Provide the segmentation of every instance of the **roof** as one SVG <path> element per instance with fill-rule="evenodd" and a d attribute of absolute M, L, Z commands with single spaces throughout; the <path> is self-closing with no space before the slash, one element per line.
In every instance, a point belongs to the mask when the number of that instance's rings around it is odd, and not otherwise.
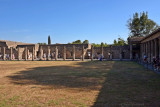
<path fill-rule="evenodd" d="M 160 28 L 158 28 L 158 29 L 154 31 L 148 35 L 144 37 L 141 41 L 145 40 L 146 39 L 159 32 L 160 32 Z"/>

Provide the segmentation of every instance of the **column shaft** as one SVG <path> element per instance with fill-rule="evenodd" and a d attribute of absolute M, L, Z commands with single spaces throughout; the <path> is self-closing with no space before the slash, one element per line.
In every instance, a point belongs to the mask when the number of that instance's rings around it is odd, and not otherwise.
<path fill-rule="evenodd" d="M 75 59 L 75 45 L 73 45 L 73 51 L 72 49 L 73 53 L 73 62 Z"/>

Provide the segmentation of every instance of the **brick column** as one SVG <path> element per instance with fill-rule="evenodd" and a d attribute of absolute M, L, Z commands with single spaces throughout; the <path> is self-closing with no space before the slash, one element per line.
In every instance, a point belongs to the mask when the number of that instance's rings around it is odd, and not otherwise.
<path fill-rule="evenodd" d="M 101 53 L 103 57 L 103 46 L 101 44 Z"/>
<path fill-rule="evenodd" d="M 112 46 L 110 46 L 110 59 L 111 61 L 113 56 L 111 55 L 113 54 L 112 51 Z"/>
<path fill-rule="evenodd" d="M 56 45 L 55 52 L 55 59 L 57 62 L 58 58 L 58 49 Z"/>
<path fill-rule="evenodd" d="M 33 46 L 32 48 L 32 61 L 34 61 L 35 55 L 35 51 L 34 53 L 35 50 Z"/>
<path fill-rule="evenodd" d="M 152 63 L 153 55 L 153 40 L 151 40 L 151 61 Z"/>
<path fill-rule="evenodd" d="M 29 55 L 27 55 L 28 51 L 26 46 L 25 49 L 25 60 L 29 59 L 28 58 L 27 56 Z"/>
<path fill-rule="evenodd" d="M 130 44 L 130 60 L 134 59 L 133 58 L 132 53 L 132 44 Z"/>
<path fill-rule="evenodd" d="M 75 59 L 75 45 L 73 45 L 73 50 L 72 48 L 73 53 L 72 57 L 73 55 L 73 62 Z"/>
<path fill-rule="evenodd" d="M 94 47 L 92 45 L 91 50 L 91 60 L 92 62 L 94 58 L 93 53 L 94 55 Z"/>
<path fill-rule="evenodd" d="M 119 50 L 120 55 L 119 59 L 122 60 L 122 46 L 120 46 L 120 52 Z"/>
<path fill-rule="evenodd" d="M 50 46 L 48 46 L 47 55 L 47 60 L 50 60 Z"/>
<path fill-rule="evenodd" d="M 160 38 L 158 39 L 159 45 L 159 59 L 160 57 Z"/>
<path fill-rule="evenodd" d="M 143 55 L 143 44 L 140 44 L 140 58 L 142 61 Z"/>
<path fill-rule="evenodd" d="M 40 60 L 43 60 L 43 50 L 41 45 L 40 50 Z"/>
<path fill-rule="evenodd" d="M 82 61 L 84 61 L 84 44 L 82 47 Z"/>
<path fill-rule="evenodd" d="M 157 40 L 155 38 L 154 42 L 155 40 L 155 48 L 154 46 L 155 50 L 155 57 L 157 57 Z"/>
<path fill-rule="evenodd" d="M 11 46 L 10 51 L 10 60 L 14 59 L 12 58 L 13 56 L 13 48 Z"/>
<path fill-rule="evenodd" d="M 63 60 L 66 60 L 66 46 L 64 46 L 63 49 Z"/>
<path fill-rule="evenodd" d="M 20 48 L 18 46 L 18 61 L 20 61 Z"/>
<path fill-rule="evenodd" d="M 148 45 L 148 61 L 151 62 L 151 45 L 149 40 Z"/>
<path fill-rule="evenodd" d="M 7 48 L 3 47 L 3 60 L 6 60 L 5 51 L 5 49 Z"/>
<path fill-rule="evenodd" d="M 148 58 L 148 46 L 147 42 L 145 43 L 146 47 L 146 55 Z"/>

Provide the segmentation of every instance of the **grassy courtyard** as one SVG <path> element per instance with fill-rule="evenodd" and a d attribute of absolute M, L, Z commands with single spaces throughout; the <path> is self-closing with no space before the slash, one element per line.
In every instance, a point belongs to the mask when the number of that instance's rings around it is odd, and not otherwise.
<path fill-rule="evenodd" d="M 107 106 L 135 106 L 160 105 L 160 75 L 146 69 L 139 65 L 134 62 L 108 61 L 101 62 L 99 61 L 88 62 L 70 61 L 22 61 L 0 61 L 0 107 L 8 107 L 12 106 L 14 107 L 18 106 L 37 107 L 55 106 L 60 107 L 86 107 L 91 106 L 96 107 Z"/>

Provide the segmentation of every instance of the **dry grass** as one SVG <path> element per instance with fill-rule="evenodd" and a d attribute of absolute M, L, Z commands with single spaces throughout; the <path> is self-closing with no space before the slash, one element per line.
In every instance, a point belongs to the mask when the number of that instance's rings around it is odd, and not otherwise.
<path fill-rule="evenodd" d="M 0 64 L 0 107 L 7 106 L 25 106 L 29 107 L 36 106 L 47 106 L 68 107 L 72 107 L 78 106 L 82 107 L 91 106 L 133 106 L 156 105 L 160 105 L 160 76 L 150 71 L 145 70 L 143 67 L 133 62 L 123 62 L 117 61 L 103 62 L 95 61 L 91 62 L 65 61 L 19 61 L 1 61 Z"/>

